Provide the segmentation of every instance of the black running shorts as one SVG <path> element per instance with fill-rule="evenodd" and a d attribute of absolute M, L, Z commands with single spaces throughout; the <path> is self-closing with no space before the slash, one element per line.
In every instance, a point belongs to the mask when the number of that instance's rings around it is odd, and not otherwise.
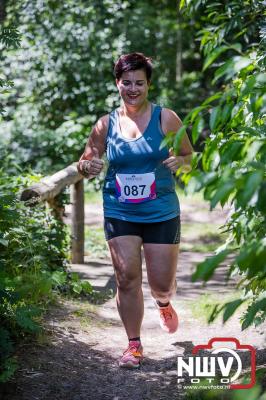
<path fill-rule="evenodd" d="M 131 235 L 138 236 L 142 238 L 143 243 L 173 244 L 177 244 L 180 243 L 180 215 L 172 219 L 164 221 L 152 223 L 145 223 L 131 222 L 109 217 L 105 217 L 104 224 L 105 237 L 107 241 L 113 238 L 120 236 Z"/>

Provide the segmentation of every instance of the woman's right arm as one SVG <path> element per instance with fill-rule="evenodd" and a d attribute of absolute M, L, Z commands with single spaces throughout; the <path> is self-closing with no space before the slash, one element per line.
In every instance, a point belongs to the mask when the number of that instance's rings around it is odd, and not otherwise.
<path fill-rule="evenodd" d="M 84 152 L 80 158 L 77 167 L 79 173 L 90 180 L 99 174 L 103 168 L 104 163 L 101 158 L 105 150 L 105 145 L 108 128 L 109 120 L 109 115 L 107 114 L 99 119 L 96 123 L 88 139 Z"/>

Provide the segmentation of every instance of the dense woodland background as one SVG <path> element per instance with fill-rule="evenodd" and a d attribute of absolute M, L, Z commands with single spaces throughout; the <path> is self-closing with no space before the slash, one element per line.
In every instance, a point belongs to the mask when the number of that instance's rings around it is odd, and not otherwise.
<path fill-rule="evenodd" d="M 184 122 L 184 128 L 168 136 L 166 142 L 177 150 L 183 133 L 187 129 L 195 149 L 194 167 L 191 173 L 180 176 L 189 194 L 201 190 L 212 208 L 229 203 L 232 208 L 231 218 L 223 230 L 230 232 L 227 242 L 217 250 L 214 256 L 199 265 L 192 278 L 208 280 L 226 257 L 231 256 L 231 273 L 239 272 L 243 277 L 240 286 L 243 290 L 242 297 L 227 304 L 217 305 L 210 316 L 211 321 L 222 311 L 225 322 L 243 302 L 247 305 L 241 324 L 244 330 L 252 323 L 259 324 L 265 320 L 266 299 L 265 294 L 266 257 L 265 234 L 266 189 L 265 174 L 266 149 L 265 130 L 265 2 L 258 0 L 227 0 L 219 2 L 208 0 L 175 1 L 169 0 L 121 0 L 55 1 L 5 0 L 0 3 L 1 92 L 0 145 L 0 323 L 0 381 L 7 381 L 17 368 L 13 353 L 15 343 L 27 335 L 39 332 L 42 315 L 58 291 L 76 296 L 91 293 L 91 287 L 82 284 L 76 276 L 67 272 L 69 257 L 69 235 L 61 221 L 49 213 L 44 204 L 30 209 L 18 200 L 21 189 L 77 160 L 82 152 L 91 128 L 98 118 L 120 104 L 112 71 L 114 62 L 121 53 L 140 51 L 153 58 L 155 67 L 150 94 L 150 100 L 175 110 Z M 65 192 L 58 200 L 65 204 L 69 199 Z M 95 187 L 102 183 L 96 180 Z"/>

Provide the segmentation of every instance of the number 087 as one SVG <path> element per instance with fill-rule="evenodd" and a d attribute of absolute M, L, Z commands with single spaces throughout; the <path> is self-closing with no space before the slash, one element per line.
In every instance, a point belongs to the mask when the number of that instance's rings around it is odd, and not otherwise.
<path fill-rule="evenodd" d="M 130 186 L 126 185 L 125 187 L 124 185 L 124 193 L 126 196 L 130 196 L 130 195 L 134 196 L 143 195 L 146 185 L 138 185 L 140 186 L 134 185 Z"/>

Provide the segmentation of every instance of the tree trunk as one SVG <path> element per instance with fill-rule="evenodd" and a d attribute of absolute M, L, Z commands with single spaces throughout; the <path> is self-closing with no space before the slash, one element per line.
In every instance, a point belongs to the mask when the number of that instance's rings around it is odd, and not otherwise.
<path fill-rule="evenodd" d="M 181 18 L 180 13 L 178 8 L 177 13 L 177 37 L 176 56 L 176 81 L 178 84 L 181 80 L 182 72 L 182 37 L 181 22 Z"/>

